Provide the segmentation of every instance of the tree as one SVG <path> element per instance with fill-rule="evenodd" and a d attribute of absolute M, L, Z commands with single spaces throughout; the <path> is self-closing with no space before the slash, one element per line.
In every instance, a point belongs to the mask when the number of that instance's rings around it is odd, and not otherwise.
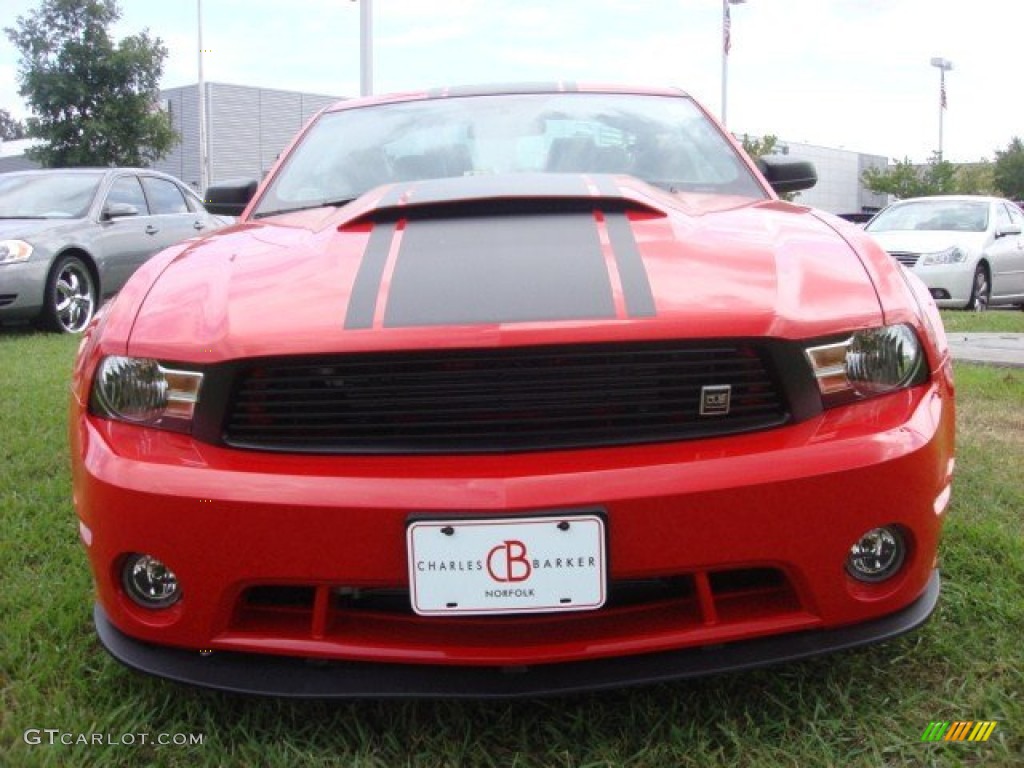
<path fill-rule="evenodd" d="M 959 194 L 987 195 L 997 195 L 994 178 L 994 165 L 991 161 L 982 160 L 976 163 L 967 163 L 959 165 L 957 169 L 956 189 Z"/>
<path fill-rule="evenodd" d="M 861 176 L 864 186 L 873 192 L 880 194 L 892 195 L 899 199 L 918 196 L 924 194 L 922 181 L 917 166 L 911 162 L 906 156 L 902 161 L 895 161 L 892 166 L 885 168 L 872 167 L 865 170 Z"/>
<path fill-rule="evenodd" d="M 886 168 L 870 168 L 864 171 L 861 178 L 864 184 L 869 190 L 881 194 L 888 194 L 900 199 L 912 197 L 957 193 L 957 168 L 950 162 L 942 159 L 936 152 L 925 166 L 916 165 L 906 158 L 902 161 L 895 161 L 893 166 Z"/>
<path fill-rule="evenodd" d="M 155 108 L 166 49 L 159 38 L 152 38 L 147 30 L 114 43 L 107 28 L 122 15 L 116 0 L 44 0 L 38 9 L 26 16 L 18 16 L 16 27 L 4 30 L 21 55 L 18 72 L 19 92 L 35 115 L 28 119 L 28 135 L 46 142 L 28 151 L 29 157 L 47 167 L 95 165 L 146 165 L 166 154 L 178 139 L 166 115 Z"/>
<path fill-rule="evenodd" d="M 1014 137 L 1010 142 L 1005 150 L 997 150 L 993 174 L 995 187 L 1006 197 L 1016 200 L 1024 200 L 1024 142 L 1018 137 Z"/>
<path fill-rule="evenodd" d="M 957 167 L 952 163 L 943 159 L 938 153 L 934 153 L 932 157 L 925 166 L 923 177 L 926 187 L 936 190 L 927 194 L 955 194 L 959 192 L 957 188 Z"/>
<path fill-rule="evenodd" d="M 778 140 L 776 136 L 771 134 L 758 138 L 744 134 L 741 143 L 745 151 L 754 159 L 767 155 L 773 154 L 777 148 Z"/>
<path fill-rule="evenodd" d="M 0 140 L 4 141 L 21 139 L 25 137 L 25 127 L 21 122 L 13 118 L 6 109 L 0 108 Z"/>

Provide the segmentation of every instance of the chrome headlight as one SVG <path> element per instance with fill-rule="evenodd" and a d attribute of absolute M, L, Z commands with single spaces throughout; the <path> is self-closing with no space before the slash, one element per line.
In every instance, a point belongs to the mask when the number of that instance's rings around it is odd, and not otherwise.
<path fill-rule="evenodd" d="M 835 343 L 807 348 L 806 355 L 816 378 L 825 406 L 835 405 L 866 397 L 883 394 L 920 383 L 926 379 L 927 368 L 923 349 L 914 330 L 908 325 L 901 324 L 856 332 L 847 339 Z"/>
<path fill-rule="evenodd" d="M 17 263 L 27 261 L 31 255 L 33 248 L 29 243 L 21 240 L 0 240 L 0 265 Z"/>
<path fill-rule="evenodd" d="M 919 263 L 919 266 L 946 265 L 961 263 L 965 262 L 967 258 L 967 252 L 959 247 L 952 247 L 939 252 L 924 254 Z"/>
<path fill-rule="evenodd" d="M 203 378 L 200 372 L 167 368 L 153 359 L 108 356 L 99 364 L 94 378 L 91 405 L 93 413 L 110 418 L 148 426 L 153 426 L 186 432 L 190 431 L 195 408 L 198 401 Z"/>

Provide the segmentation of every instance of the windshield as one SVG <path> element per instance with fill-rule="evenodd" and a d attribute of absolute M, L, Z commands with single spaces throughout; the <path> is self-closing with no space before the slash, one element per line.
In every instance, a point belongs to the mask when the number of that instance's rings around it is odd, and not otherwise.
<path fill-rule="evenodd" d="M 687 97 L 564 93 L 500 95 L 430 99 L 357 108 L 323 114 L 288 158 L 254 211 L 256 216 L 350 200 L 381 184 L 452 177 L 525 173 L 595 173 L 628 174 L 667 189 L 766 198 L 764 190 L 722 134 Z"/>
<path fill-rule="evenodd" d="M 51 173 L 29 174 L 8 173 L 0 174 L 0 218 L 10 219 L 15 218 L 80 218 L 86 216 L 103 174 L 102 170 L 95 173 Z"/>
<path fill-rule="evenodd" d="M 960 201 L 934 200 L 932 201 L 918 201 L 896 204 L 883 211 L 867 225 L 866 230 L 874 232 L 915 230 L 985 232 L 988 226 L 989 203 L 979 201 Z"/>

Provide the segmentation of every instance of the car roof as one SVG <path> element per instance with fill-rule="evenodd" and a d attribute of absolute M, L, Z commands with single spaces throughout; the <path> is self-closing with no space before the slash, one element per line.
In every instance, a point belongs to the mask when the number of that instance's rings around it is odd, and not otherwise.
<path fill-rule="evenodd" d="M 62 174 L 77 174 L 126 172 L 143 173 L 164 176 L 168 175 L 152 168 L 126 167 L 118 167 L 82 166 L 80 167 L 35 169 L 31 169 L 11 171 L 6 173 L 21 175 L 46 175 L 59 173 Z"/>
<path fill-rule="evenodd" d="M 601 84 L 581 84 L 569 81 L 554 81 L 464 85 L 443 87 L 426 90 L 395 93 L 341 100 L 325 110 L 331 112 L 357 107 L 400 102 L 478 96 L 573 93 L 598 93 L 628 95 L 687 96 L 686 92 L 681 89 L 670 87 L 632 86 Z"/>

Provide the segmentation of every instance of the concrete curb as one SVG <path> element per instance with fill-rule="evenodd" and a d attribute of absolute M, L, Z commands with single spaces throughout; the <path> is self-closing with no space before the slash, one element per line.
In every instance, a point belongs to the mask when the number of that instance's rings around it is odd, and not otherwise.
<path fill-rule="evenodd" d="M 949 344 L 955 361 L 1006 367 L 1024 367 L 1024 333 L 947 333 Z"/>

